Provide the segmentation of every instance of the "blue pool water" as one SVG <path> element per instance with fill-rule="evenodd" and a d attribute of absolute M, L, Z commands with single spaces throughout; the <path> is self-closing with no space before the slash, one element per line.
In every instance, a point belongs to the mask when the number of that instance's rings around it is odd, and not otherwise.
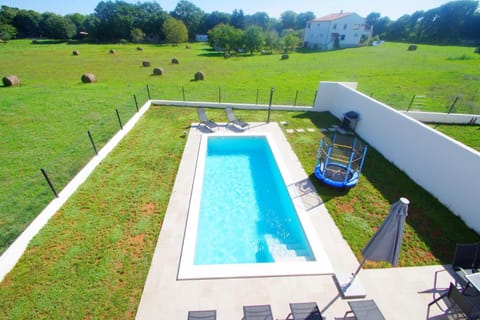
<path fill-rule="evenodd" d="M 310 261 L 315 260 L 280 172 L 266 136 L 231 137 L 219 136 L 209 136 L 208 141 L 199 217 L 194 261 L 194 265 L 261 263 L 292 260 Z"/>

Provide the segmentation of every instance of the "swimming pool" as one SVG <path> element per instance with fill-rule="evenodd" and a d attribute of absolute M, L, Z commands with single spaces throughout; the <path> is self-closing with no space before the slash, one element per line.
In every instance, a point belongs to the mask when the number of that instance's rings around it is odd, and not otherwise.
<path fill-rule="evenodd" d="M 314 257 L 307 240 L 286 187 L 265 136 L 221 136 L 208 139 L 196 242 L 194 265 L 249 263 L 264 263 L 280 261 L 313 261 Z"/>
<path fill-rule="evenodd" d="M 270 135 L 248 134 L 237 135 L 219 134 L 202 135 L 199 149 L 178 273 L 178 279 L 186 279 L 279 275 L 318 274 L 331 273 L 331 266 L 306 211 L 293 200 L 290 188 L 295 182 L 289 177 L 287 168 L 283 162 L 282 156 Z"/>

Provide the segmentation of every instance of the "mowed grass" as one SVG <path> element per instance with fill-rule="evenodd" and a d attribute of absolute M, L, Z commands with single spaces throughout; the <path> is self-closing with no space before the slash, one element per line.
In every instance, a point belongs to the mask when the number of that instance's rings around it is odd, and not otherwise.
<path fill-rule="evenodd" d="M 359 83 L 359 90 L 399 109 L 407 109 L 413 94 L 425 96 L 423 110 L 446 111 L 457 96 L 461 97 L 455 108 L 459 112 L 479 112 L 478 86 L 480 82 L 479 55 L 473 54 L 473 48 L 459 47 L 419 46 L 417 51 L 407 51 L 407 44 L 389 43 L 376 47 L 369 47 L 328 52 L 291 53 L 288 60 L 280 61 L 280 55 L 239 55 L 225 60 L 222 54 L 213 52 L 204 44 L 192 44 L 188 50 L 184 46 L 158 45 L 142 45 L 144 51 L 137 51 L 137 45 L 52 44 L 47 41 L 33 44 L 26 39 L 0 44 L 1 75 L 15 74 L 22 80 L 22 87 L 0 88 L 0 132 L 3 139 L 0 154 L 2 161 L 0 168 L 0 254 L 53 197 L 40 171 L 41 167 L 46 170 L 59 192 L 71 178 L 94 154 L 86 133 L 90 130 L 98 149 L 119 129 L 115 108 L 125 122 L 135 111 L 133 94 L 141 104 L 147 100 L 147 83 L 153 99 L 163 99 L 257 103 L 268 104 L 270 88 L 274 87 L 273 104 L 312 105 L 319 81 L 355 81 Z M 82 84 L 80 78 L 83 73 L 94 73 L 99 82 L 89 85 Z M 206 81 L 192 81 L 196 71 L 205 72 Z M 164 68 L 164 75 L 157 77 L 152 76 L 153 67 Z M 142 61 L 150 61 L 151 67 L 142 67 Z M 80 50 L 80 56 L 72 56 L 72 50 Z M 177 65 L 171 64 L 172 57 L 181 62 Z M 116 49 L 116 54 L 109 54 L 109 49 Z"/>
<path fill-rule="evenodd" d="M 461 125 L 439 124 L 433 124 L 430 126 L 435 129 L 472 148 L 480 152 L 480 125 Z"/>
<path fill-rule="evenodd" d="M 35 238 L 15 268 L 0 285 L 0 319 L 34 319 L 134 319 L 168 202 L 186 139 L 182 137 L 185 126 L 197 121 L 196 111 L 191 108 L 153 106 L 131 132 Z M 322 184 L 311 174 L 311 179 L 343 235 L 359 258 L 361 249 L 379 226 L 387 214 L 391 203 L 403 195 L 411 200 L 400 258 L 400 266 L 421 265 L 450 261 L 455 242 L 479 241 L 480 237 L 426 192 L 415 184 L 374 150 L 369 148 L 364 171 L 358 186 L 348 192 L 330 188 Z M 288 134 L 286 128 L 326 128 L 339 121 L 327 113 L 281 112 L 272 110 L 271 121 L 288 121 L 288 126 L 282 128 L 308 175 L 313 172 L 318 142 L 323 135 L 320 131 Z M 248 121 L 266 121 L 266 111 L 237 110 L 235 115 Z M 209 116 L 220 120 L 226 118 L 222 109 L 207 109 Z"/>

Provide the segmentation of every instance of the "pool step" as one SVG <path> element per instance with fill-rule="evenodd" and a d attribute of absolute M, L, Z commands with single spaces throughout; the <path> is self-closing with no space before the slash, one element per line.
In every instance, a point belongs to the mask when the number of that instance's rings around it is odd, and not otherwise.
<path fill-rule="evenodd" d="M 284 262 L 289 261 L 307 261 L 306 257 L 299 255 L 299 251 L 304 251 L 302 250 L 296 250 L 292 248 L 300 246 L 296 245 L 288 245 L 281 242 L 280 240 L 269 234 L 265 235 L 265 240 L 267 244 L 270 253 L 275 261 L 280 261 Z"/>

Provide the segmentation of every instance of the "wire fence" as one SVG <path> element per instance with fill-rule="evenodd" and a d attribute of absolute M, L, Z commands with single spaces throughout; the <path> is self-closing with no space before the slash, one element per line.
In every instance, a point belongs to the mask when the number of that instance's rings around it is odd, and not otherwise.
<path fill-rule="evenodd" d="M 102 118 L 93 126 L 86 128 L 84 132 L 79 132 L 77 137 L 64 149 L 55 154 L 51 160 L 45 163 L 38 163 L 38 175 L 20 177 L 8 180 L 8 185 L 2 186 L 2 194 L 0 204 L 0 256 L 8 247 L 33 220 L 61 191 L 73 178 L 123 126 L 139 109 L 144 103 L 150 99 L 148 85 L 146 88 L 138 89 L 132 96 L 121 103 L 107 115 Z"/>

